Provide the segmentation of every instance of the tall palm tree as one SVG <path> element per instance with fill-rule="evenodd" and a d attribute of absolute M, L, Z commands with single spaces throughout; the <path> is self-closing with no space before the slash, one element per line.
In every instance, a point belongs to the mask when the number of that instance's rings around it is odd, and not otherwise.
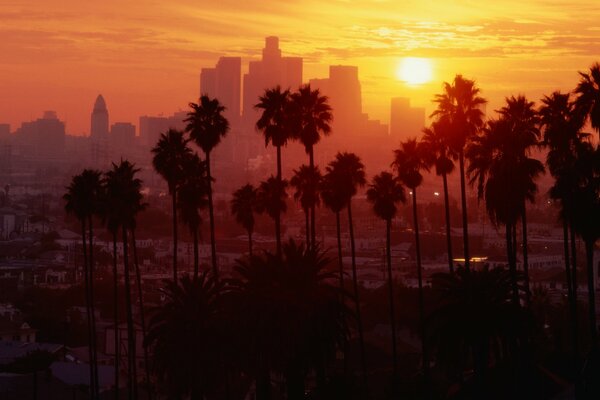
<path fill-rule="evenodd" d="M 350 237 L 352 268 L 353 289 L 355 301 L 355 314 L 357 319 L 362 371 L 364 383 L 366 384 L 367 370 L 364 343 L 364 337 L 362 321 L 360 310 L 360 300 L 356 267 L 356 256 L 351 201 L 356 194 L 359 187 L 363 187 L 366 183 L 364 165 L 360 159 L 356 154 L 344 152 L 345 153 L 337 153 L 335 159 L 329 163 L 326 169 L 328 175 L 334 186 L 339 188 L 339 193 L 342 200 L 348 211 L 349 233 Z"/>
<path fill-rule="evenodd" d="M 169 192 L 172 197 L 173 251 L 173 274 L 175 281 L 177 278 L 177 255 L 178 250 L 177 219 L 177 193 L 178 187 L 184 177 L 183 160 L 191 155 L 192 151 L 188 145 L 188 141 L 184 137 L 184 132 L 173 129 L 169 129 L 166 133 L 161 134 L 156 146 L 152 149 L 153 157 L 152 163 L 155 171 L 165 179 L 167 183 Z"/>
<path fill-rule="evenodd" d="M 185 172 L 185 178 L 180 184 L 178 201 L 177 206 L 183 223 L 187 225 L 193 238 L 194 246 L 194 278 L 198 278 L 199 268 L 199 251 L 198 247 L 199 237 L 199 228 L 202 221 L 199 210 L 206 208 L 208 203 L 207 196 L 208 191 L 207 187 L 206 164 L 199 158 L 197 154 L 193 154 L 186 158 L 183 163 Z"/>
<path fill-rule="evenodd" d="M 145 340 L 154 350 L 153 355 L 156 377 L 164 393 L 170 398 L 189 398 L 197 400 L 204 399 L 203 395 L 211 386 L 215 379 L 222 341 L 219 326 L 219 315 L 222 309 L 221 294 L 223 287 L 213 276 L 204 272 L 196 279 L 192 279 L 186 274 L 179 282 L 167 281 L 166 286 L 162 291 L 166 299 L 162 305 L 155 309 L 150 319 L 149 331 Z"/>
<path fill-rule="evenodd" d="M 448 144 L 448 127 L 447 120 L 444 119 L 433 122 L 430 128 L 425 128 L 422 142 L 426 149 L 426 155 L 430 160 L 431 164 L 435 166 L 436 175 L 441 176 L 443 183 L 446 228 L 447 248 L 449 272 L 452 273 L 454 268 L 451 232 L 450 209 L 447 176 L 452 173 L 455 167 L 451 157 L 450 148 Z"/>
<path fill-rule="evenodd" d="M 212 187 L 211 161 L 210 158 L 211 152 L 220 142 L 229 130 L 229 123 L 223 114 L 226 109 L 216 98 L 212 99 L 206 95 L 202 95 L 199 100 L 198 104 L 192 102 L 189 105 L 191 110 L 188 114 L 186 130 L 189 134 L 191 139 L 202 149 L 205 154 L 207 177 L 209 219 L 211 239 L 211 253 L 213 273 L 218 277 L 218 272 L 215 237 L 214 217 Z"/>
<path fill-rule="evenodd" d="M 305 165 L 301 165 L 299 169 L 294 170 L 294 175 L 289 182 L 295 188 L 294 199 L 299 202 L 305 214 L 306 244 L 309 247 L 315 244 L 310 240 L 315 237 L 315 226 L 309 224 L 309 211 L 320 203 L 319 190 L 320 182 L 322 178 L 318 167 L 312 167 Z"/>
<path fill-rule="evenodd" d="M 267 180 L 260 183 L 257 195 L 257 211 L 260 213 L 265 213 L 276 222 L 280 215 L 287 210 L 286 200 L 288 196 L 286 190 L 288 183 L 286 180 L 280 180 L 273 176 L 270 176 Z M 275 224 L 276 248 L 276 254 L 280 256 L 282 254 L 280 225 Z"/>
<path fill-rule="evenodd" d="M 388 278 L 389 308 L 391 328 L 392 332 L 393 367 L 394 379 L 398 374 L 397 361 L 395 312 L 394 309 L 393 283 L 391 255 L 391 223 L 397 212 L 397 204 L 406 201 L 405 192 L 398 179 L 388 172 L 382 172 L 373 178 L 372 182 L 367 192 L 367 199 L 373 206 L 373 210 L 375 214 L 386 222 L 386 255 Z"/>
<path fill-rule="evenodd" d="M 286 145 L 292 134 L 290 125 L 289 116 L 290 90 L 282 90 L 279 85 L 271 89 L 266 89 L 263 95 L 259 97 L 259 103 L 254 106 L 255 109 L 262 109 L 262 114 L 256 124 L 256 128 L 262 132 L 265 140 L 265 147 L 270 143 L 276 148 L 277 158 L 277 178 L 282 180 L 281 147 Z"/>
<path fill-rule="evenodd" d="M 428 171 L 429 169 L 426 157 L 426 149 L 422 144 L 415 139 L 410 139 L 400 143 L 400 148 L 394 150 L 394 159 L 392 166 L 396 171 L 398 179 L 407 187 L 411 190 L 413 214 L 413 224 L 415 236 L 415 244 L 419 300 L 420 332 L 422 344 L 422 348 L 423 368 L 425 381 L 427 384 L 429 377 L 429 362 L 428 351 L 425 332 L 425 314 L 422 278 L 421 253 L 420 246 L 419 227 L 417 209 L 417 188 L 421 185 L 423 178 L 421 171 Z"/>
<path fill-rule="evenodd" d="M 89 227 L 89 234 L 93 235 L 90 225 L 91 219 L 98 211 L 99 196 L 101 192 L 100 175 L 99 171 L 86 169 L 80 174 L 74 176 L 63 197 L 67 214 L 72 214 L 81 222 L 82 243 L 84 262 L 83 270 L 84 274 L 84 286 L 88 331 L 88 335 L 90 367 L 90 393 L 93 398 L 98 398 L 99 394 L 97 363 L 95 315 L 93 288 L 93 265 L 87 251 L 86 228 Z M 94 243 L 90 239 L 90 250 Z"/>
<path fill-rule="evenodd" d="M 112 169 L 106 172 L 106 196 L 111 199 L 110 204 L 114 207 L 113 212 L 121 227 L 123 246 L 123 254 L 126 312 L 127 321 L 128 355 L 128 397 L 132 399 L 137 398 L 137 366 L 135 337 L 131 291 L 129 255 L 129 232 L 135 228 L 135 219 L 138 212 L 143 209 L 141 188 L 142 182 L 135 176 L 139 170 L 127 160 L 113 165 Z"/>
<path fill-rule="evenodd" d="M 290 112 L 292 121 L 291 123 L 294 136 L 304 145 L 306 153 L 309 155 L 309 166 L 314 169 L 314 147 L 320 140 L 322 136 L 328 136 L 331 132 L 331 123 L 333 119 L 332 109 L 328 103 L 328 98 L 320 93 L 319 89 L 312 90 L 309 83 L 300 87 L 297 92 L 291 94 L 291 101 Z M 315 206 L 310 209 L 310 218 L 311 228 L 315 223 Z M 311 242 L 316 240 L 313 228 L 311 232 L 312 233 Z"/>
<path fill-rule="evenodd" d="M 252 236 L 254 229 L 255 221 L 254 214 L 258 207 L 257 200 L 257 191 L 252 184 L 246 184 L 234 192 L 231 202 L 231 212 L 234 216 L 237 222 L 245 228 L 248 234 L 249 256 L 253 256 Z"/>
<path fill-rule="evenodd" d="M 487 101 L 479 95 L 480 91 L 473 80 L 466 79 L 461 75 L 456 75 L 452 83 L 444 82 L 444 93 L 436 95 L 434 100 L 437 104 L 437 108 L 431 116 L 439 120 L 444 120 L 450 127 L 448 138 L 448 142 L 453 154 L 458 158 L 460 175 L 463 234 L 465 266 L 468 270 L 470 263 L 470 259 L 466 197 L 465 172 L 465 159 L 464 155 L 465 147 L 469 141 L 483 126 L 484 113 L 482 109 Z"/>
<path fill-rule="evenodd" d="M 591 125 L 600 135 L 600 63 L 594 63 L 590 68 L 589 72 L 579 72 L 581 78 L 575 90 L 576 97 L 575 106 L 578 116 L 582 118 L 584 122 L 589 119 Z"/>
<path fill-rule="evenodd" d="M 512 135 L 518 140 L 515 147 L 521 153 L 519 157 L 525 157 L 529 155 L 532 147 L 540 145 L 540 130 L 539 128 L 540 118 L 535 108 L 535 103 L 528 101 L 525 96 L 520 95 L 516 97 L 512 96 L 506 99 L 506 104 L 498 111 L 501 116 L 509 122 L 513 131 Z M 527 304 L 529 304 L 531 295 L 529 282 L 528 253 L 526 199 L 524 197 L 521 209 L 522 235 L 522 248 L 523 262 L 524 280 L 526 299 Z"/>

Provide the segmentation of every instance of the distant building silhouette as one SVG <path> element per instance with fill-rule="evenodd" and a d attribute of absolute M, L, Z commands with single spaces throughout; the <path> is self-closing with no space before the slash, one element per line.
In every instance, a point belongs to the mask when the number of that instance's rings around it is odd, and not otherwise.
<path fill-rule="evenodd" d="M 52 111 L 45 111 L 42 118 L 29 122 L 23 122 L 15 133 L 15 138 L 19 144 L 24 153 L 34 158 L 41 159 L 52 159 L 57 158 L 63 155 L 65 143 L 65 124 L 57 118 L 56 112 Z"/>
<path fill-rule="evenodd" d="M 216 97 L 226 108 L 225 115 L 232 124 L 236 125 L 240 117 L 241 103 L 241 57 L 220 57 L 215 68 L 203 68 L 201 71 L 200 82 L 200 94 L 207 94 L 211 97 Z"/>
<path fill-rule="evenodd" d="M 0 140 L 5 140 L 9 139 L 10 135 L 10 125 L 8 124 L 0 124 Z"/>
<path fill-rule="evenodd" d="M 412 137 L 419 137 L 425 125 L 425 109 L 417 107 L 410 107 L 410 99 L 401 97 L 396 97 L 391 99 L 390 118 L 390 135 L 393 141 L 397 142 Z"/>
<path fill-rule="evenodd" d="M 108 112 L 105 101 L 101 93 L 97 98 L 95 102 L 91 116 L 91 124 L 90 137 L 94 139 L 107 139 L 109 131 L 109 117 Z"/>
<path fill-rule="evenodd" d="M 181 130 L 185 128 L 185 123 L 183 122 L 187 117 L 187 111 L 179 111 L 169 117 L 157 116 L 141 116 L 139 119 L 139 126 L 140 142 L 149 148 L 153 147 L 157 142 L 161 133 L 165 133 L 170 128 Z"/>
<path fill-rule="evenodd" d="M 126 122 L 117 122 L 111 126 L 109 141 L 111 159 L 128 158 L 135 150 L 136 146 L 136 129 L 133 124 Z"/>

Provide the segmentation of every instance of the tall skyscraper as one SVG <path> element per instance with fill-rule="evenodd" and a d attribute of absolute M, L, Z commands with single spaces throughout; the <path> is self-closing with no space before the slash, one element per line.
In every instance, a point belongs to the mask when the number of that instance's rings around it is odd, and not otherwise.
<path fill-rule="evenodd" d="M 390 135 L 394 141 L 404 140 L 411 137 L 419 137 L 425 125 L 425 108 L 411 107 L 409 98 L 396 97 L 391 99 L 390 122 Z"/>
<path fill-rule="evenodd" d="M 107 139 L 109 131 L 109 119 L 108 112 L 105 101 L 102 95 L 98 95 L 96 100 L 94 106 L 91 116 L 91 126 L 90 137 L 93 139 Z"/>
<path fill-rule="evenodd" d="M 200 80 L 201 82 L 200 94 L 207 94 L 211 97 L 216 97 L 226 108 L 225 115 L 232 124 L 236 124 L 240 116 L 241 104 L 241 57 L 220 57 L 215 68 L 202 68 Z"/>

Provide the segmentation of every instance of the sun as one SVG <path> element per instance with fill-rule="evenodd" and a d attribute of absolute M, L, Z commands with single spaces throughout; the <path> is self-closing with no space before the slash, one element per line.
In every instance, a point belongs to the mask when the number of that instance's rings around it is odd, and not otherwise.
<path fill-rule="evenodd" d="M 405 82 L 410 85 L 417 85 L 426 83 L 432 80 L 432 67 L 431 60 L 427 58 L 407 57 L 402 59 L 398 65 L 396 73 L 397 78 Z"/>

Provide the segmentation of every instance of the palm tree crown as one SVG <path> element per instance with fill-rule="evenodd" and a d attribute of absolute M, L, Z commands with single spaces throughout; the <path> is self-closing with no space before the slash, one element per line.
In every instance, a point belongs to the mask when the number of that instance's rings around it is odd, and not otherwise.
<path fill-rule="evenodd" d="M 331 131 L 331 123 L 333 119 L 332 110 L 328 103 L 328 98 L 320 94 L 319 89 L 312 90 L 309 84 L 299 87 L 299 90 L 291 95 L 293 103 L 292 115 L 295 135 L 305 147 L 307 153 L 311 154 L 313 146 L 319 142 L 322 135 L 329 135 Z"/>
<path fill-rule="evenodd" d="M 263 110 L 261 116 L 256 124 L 256 128 L 263 132 L 265 140 L 265 146 L 271 143 L 274 147 L 285 146 L 291 134 L 289 126 L 289 118 L 290 90 L 282 90 L 279 85 L 272 89 L 267 89 L 263 95 L 259 97 L 259 103 L 254 106 L 254 108 Z"/>
<path fill-rule="evenodd" d="M 188 147 L 188 141 L 184 137 L 184 132 L 173 129 L 169 129 L 166 133 L 162 133 L 156 145 L 151 151 L 153 154 L 153 159 L 152 161 L 154 169 L 167 181 L 168 187 L 171 194 L 176 190 L 177 185 L 183 178 L 185 172 L 183 168 L 183 160 L 192 154 L 192 150 Z"/>
<path fill-rule="evenodd" d="M 210 153 L 220 142 L 229 130 L 229 123 L 223 114 L 225 108 L 216 98 L 212 99 L 206 95 L 202 95 L 199 100 L 199 103 L 189 103 L 191 110 L 188 114 L 186 130 L 190 134 L 190 138 L 206 153 Z"/>
<path fill-rule="evenodd" d="M 367 200 L 372 203 L 375 214 L 383 220 L 390 221 L 396 215 L 397 209 L 397 203 L 406 201 L 405 191 L 399 182 L 397 178 L 393 176 L 390 172 L 382 172 L 374 177 L 372 183 L 367 191 Z"/>
<path fill-rule="evenodd" d="M 409 188 L 414 189 L 422 183 L 423 177 L 420 171 L 422 170 L 429 171 L 429 166 L 427 162 L 427 149 L 422 143 L 417 141 L 417 139 L 409 139 L 408 141 L 402 142 L 400 148 L 394 151 L 394 160 L 392 164 L 398 175 L 398 178 Z"/>
<path fill-rule="evenodd" d="M 318 205 L 320 202 L 320 198 L 318 189 L 320 185 L 321 178 L 321 174 L 318 167 L 312 167 L 305 165 L 301 165 L 299 169 L 294 171 L 294 176 L 291 178 L 290 183 L 296 190 L 294 194 L 294 199 L 300 202 L 302 208 L 305 212 L 311 207 Z"/>
<path fill-rule="evenodd" d="M 575 90 L 577 97 L 575 101 L 577 114 L 582 119 L 582 123 L 589 118 L 591 125 L 596 131 L 600 133 L 600 63 L 594 63 L 590 68 L 588 73 L 579 72 L 581 78 Z"/>
<path fill-rule="evenodd" d="M 257 208 L 257 191 L 252 184 L 246 184 L 234 192 L 231 202 L 231 212 L 234 216 L 237 222 L 249 232 L 253 232 L 255 221 L 254 214 Z"/>

